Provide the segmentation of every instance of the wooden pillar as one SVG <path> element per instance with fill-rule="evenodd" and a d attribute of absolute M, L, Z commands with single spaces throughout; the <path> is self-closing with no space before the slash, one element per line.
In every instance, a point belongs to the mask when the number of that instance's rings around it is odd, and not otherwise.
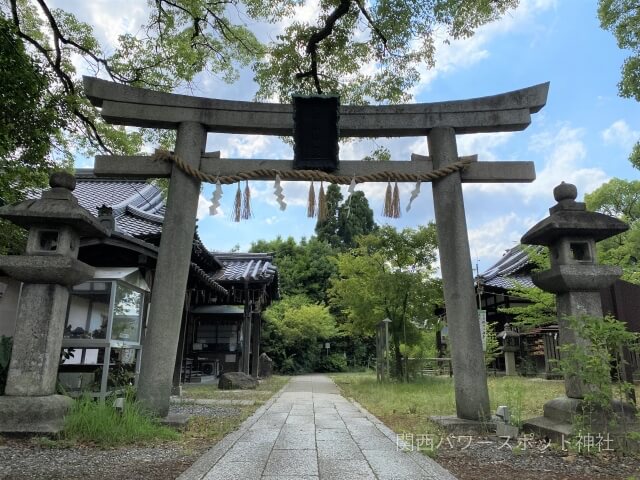
<path fill-rule="evenodd" d="M 182 382 L 182 373 L 184 365 L 184 360 L 186 337 L 188 323 L 191 319 L 189 313 L 191 291 L 186 292 L 183 313 L 180 330 L 180 335 L 176 355 L 172 386 L 172 392 L 177 395 L 178 388 Z"/>
<path fill-rule="evenodd" d="M 433 182 L 433 194 L 440 260 L 453 368 L 457 416 L 462 419 L 482 420 L 490 417 L 490 408 L 485 366 L 476 302 L 471 258 L 467 230 L 460 172 L 456 172 Z M 437 127 L 431 130 L 428 136 L 429 152 L 436 170 L 458 161 L 458 156 L 454 128 Z"/>
<path fill-rule="evenodd" d="M 241 371 L 248 375 L 250 372 L 250 359 L 251 335 L 252 305 L 249 298 L 249 292 L 248 285 L 245 285 L 245 301 L 242 328 L 243 337 L 242 348 L 242 358 Z"/>
<path fill-rule="evenodd" d="M 259 374 L 260 341 L 261 339 L 261 313 L 253 313 L 252 338 L 252 343 L 251 350 L 252 354 L 251 367 L 251 375 L 257 378 Z"/>
<path fill-rule="evenodd" d="M 171 172 L 163 233 L 161 239 L 152 294 L 147 333 L 143 349 L 140 379 L 138 387 L 138 397 L 145 406 L 158 415 L 163 417 L 167 415 L 180 330 L 196 220 L 196 215 L 200 190 L 200 181 L 184 173 L 174 165 Z M 201 124 L 193 122 L 184 122 L 179 125 L 175 152 L 185 162 L 194 168 L 198 168 L 206 141 L 206 132 Z"/>

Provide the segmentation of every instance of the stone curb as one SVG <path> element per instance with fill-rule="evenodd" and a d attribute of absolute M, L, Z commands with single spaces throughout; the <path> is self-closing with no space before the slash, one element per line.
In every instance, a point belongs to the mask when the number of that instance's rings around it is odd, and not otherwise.
<path fill-rule="evenodd" d="M 246 406 L 250 406 L 255 405 L 256 401 L 252 400 L 218 399 L 196 399 L 184 397 L 176 398 L 178 397 L 171 397 L 171 404 L 176 405 L 191 405 L 214 406 L 225 405 Z"/>
<path fill-rule="evenodd" d="M 407 455 L 424 470 L 431 475 L 433 480 L 456 480 L 458 479 L 447 470 L 436 462 L 417 451 L 404 451 L 403 453 Z M 398 438 L 396 433 L 388 427 L 380 420 L 357 402 L 350 398 L 346 398 L 361 411 L 360 412 L 369 420 L 388 438 L 397 445 L 398 443 Z"/>
<path fill-rule="evenodd" d="M 190 467 L 177 478 L 177 480 L 201 480 L 211 469 L 238 440 L 244 434 L 257 422 L 281 395 L 287 386 L 288 382 L 264 404 L 260 407 L 235 430 L 227 435 L 220 441 L 207 451 Z"/>

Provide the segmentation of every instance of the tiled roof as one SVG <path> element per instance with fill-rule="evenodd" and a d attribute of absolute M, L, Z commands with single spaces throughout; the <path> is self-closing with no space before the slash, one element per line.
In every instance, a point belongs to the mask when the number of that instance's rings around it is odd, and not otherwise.
<path fill-rule="evenodd" d="M 530 275 L 515 275 L 511 276 L 497 276 L 489 280 L 484 282 L 484 286 L 489 286 L 497 288 L 501 288 L 506 290 L 510 290 L 518 286 L 528 288 L 534 287 L 535 286 L 532 281 Z"/>
<path fill-rule="evenodd" d="M 528 287 L 533 287 L 534 285 L 531 279 L 530 270 L 530 263 L 528 255 L 521 245 L 517 245 L 510 250 L 495 264 L 478 277 L 483 285 L 508 290 L 517 286 Z"/>
<path fill-rule="evenodd" d="M 162 230 L 164 204 L 161 192 L 159 188 L 144 181 L 130 180 L 100 179 L 81 173 L 76 173 L 77 183 L 73 193 L 78 198 L 79 204 L 96 216 L 98 207 L 105 205 L 112 208 L 116 224 L 116 231 L 132 236 L 144 238 L 160 234 Z"/>
<path fill-rule="evenodd" d="M 79 204 L 97 216 L 97 208 L 104 204 L 112 208 L 118 233 L 136 239 L 146 239 L 159 236 L 162 231 L 165 209 L 165 205 L 162 194 L 159 188 L 142 180 L 100 179 L 95 177 L 90 173 L 76 171 L 76 187 L 73 193 L 78 198 Z M 214 258 L 204 247 L 196 233 L 193 247 L 192 256 L 196 262 L 191 262 L 190 271 L 197 279 L 213 290 L 224 295 L 229 293 L 201 268 L 213 269 L 219 267 Z"/>
<path fill-rule="evenodd" d="M 275 278 L 277 274 L 276 267 L 271 263 L 273 259 L 271 255 L 260 253 L 251 254 L 247 253 L 214 253 L 216 260 L 222 265 L 222 269 L 214 273 L 213 277 L 216 281 L 223 282 L 240 282 L 247 281 L 254 282 L 271 283 Z"/>
<path fill-rule="evenodd" d="M 97 208 L 105 204 L 112 208 L 116 223 L 116 231 L 124 235 L 143 239 L 160 236 L 166 208 L 159 188 L 142 180 L 100 179 L 93 176 L 92 172 L 76 171 L 77 184 L 74 194 L 82 206 L 97 216 Z M 271 255 L 259 253 L 255 254 L 243 253 L 213 253 L 206 249 L 196 232 L 193 245 L 191 271 L 202 281 L 221 293 L 227 291 L 215 282 L 242 282 L 246 281 L 270 284 L 277 289 L 277 271 L 275 266 L 271 263 L 273 259 Z"/>

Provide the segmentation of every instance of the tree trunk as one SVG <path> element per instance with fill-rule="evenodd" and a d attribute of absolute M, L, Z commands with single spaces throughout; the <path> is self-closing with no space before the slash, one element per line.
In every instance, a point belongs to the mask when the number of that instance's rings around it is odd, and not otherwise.
<path fill-rule="evenodd" d="M 399 337 L 396 333 L 393 337 L 393 342 L 395 353 L 395 368 L 396 376 L 399 380 L 403 378 L 403 374 L 402 355 L 400 349 L 400 344 Z"/>

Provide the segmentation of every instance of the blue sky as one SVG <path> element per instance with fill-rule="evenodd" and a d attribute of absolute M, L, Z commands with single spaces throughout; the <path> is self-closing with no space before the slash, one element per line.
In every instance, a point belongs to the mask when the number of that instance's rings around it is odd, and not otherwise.
<path fill-rule="evenodd" d="M 489 267 L 535 223 L 546 215 L 553 204 L 552 188 L 563 180 L 577 185 L 580 198 L 611 178 L 639 179 L 640 172 L 633 169 L 627 159 L 632 146 L 640 137 L 640 104 L 617 96 L 617 83 L 625 52 L 618 49 L 611 34 L 600 29 L 596 14 L 596 0 L 522 0 L 520 6 L 497 22 L 483 27 L 470 39 L 438 45 L 435 69 L 424 72 L 422 80 L 414 92 L 416 102 L 454 100 L 495 94 L 549 81 L 551 85 L 546 108 L 532 116 L 532 125 L 522 132 L 458 136 L 459 154 L 479 154 L 479 160 L 525 160 L 535 162 L 538 179 L 531 184 L 501 184 L 465 185 L 464 193 L 473 264 L 478 261 L 481 271 Z M 273 182 L 252 182 L 254 219 L 240 223 L 232 222 L 229 217 L 236 186 L 225 186 L 220 215 L 208 216 L 208 203 L 214 187 L 204 186 L 199 209 L 199 232 L 206 245 L 213 250 L 224 251 L 238 245 L 245 251 L 254 240 L 292 236 L 298 239 L 313 235 L 315 220 L 306 218 L 307 183 L 284 183 L 285 200 L 289 205 L 285 213 L 279 210 L 273 196 Z M 55 5 L 74 11 L 84 20 L 95 26 L 97 35 L 108 43 L 119 32 L 136 30 L 144 15 L 145 1 L 99 0 L 80 7 L 76 2 L 58 0 Z M 209 134 L 207 151 L 221 150 L 223 156 L 237 158 L 292 158 L 291 148 L 272 137 Z M 413 185 L 402 185 L 403 216 L 397 220 L 387 220 L 380 215 L 385 184 L 369 184 L 357 187 L 365 192 L 380 224 L 389 223 L 399 228 L 421 226 L 434 219 L 430 185 L 423 184 L 422 191 L 409 213 L 403 212 Z M 200 77 L 195 95 L 229 99 L 251 100 L 256 90 L 250 71 L 244 71 L 236 84 L 226 85 L 211 77 Z M 377 144 L 389 147 L 394 159 L 409 160 L 411 153 L 427 154 L 426 138 L 378 139 Z M 361 159 L 376 146 L 371 140 L 341 144 L 341 159 Z M 258 26 L 260 35 L 275 35 L 279 26 Z M 314 15 L 309 7 L 301 15 Z M 91 166 L 88 159 L 77 166 Z"/>

